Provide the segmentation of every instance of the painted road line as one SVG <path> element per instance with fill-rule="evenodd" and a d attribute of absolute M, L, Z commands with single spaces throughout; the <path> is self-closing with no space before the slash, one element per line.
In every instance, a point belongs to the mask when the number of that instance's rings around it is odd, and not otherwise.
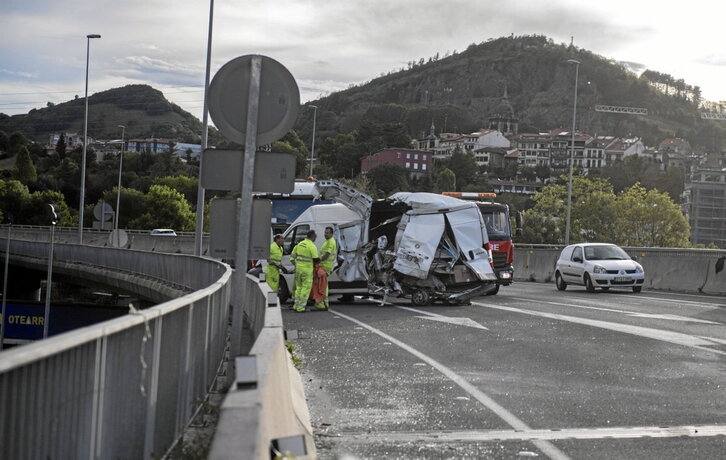
<path fill-rule="evenodd" d="M 726 435 L 726 425 L 686 425 L 684 426 L 651 426 L 629 427 L 581 428 L 557 429 L 536 429 L 523 431 L 513 430 L 484 430 L 450 431 L 394 432 L 375 432 L 354 434 L 343 432 L 339 434 L 343 437 L 353 437 L 368 440 L 372 438 L 379 438 L 383 441 L 392 442 L 475 442 L 498 441 L 558 441 L 578 439 L 583 440 L 614 439 L 665 438 L 688 437 L 713 437 Z"/>
<path fill-rule="evenodd" d="M 629 316 L 653 319 L 659 319 L 672 321 L 689 322 L 717 325 L 723 325 L 723 323 L 671 314 L 658 314 L 642 313 L 619 309 L 615 309 L 602 307 L 597 307 L 582 305 L 544 301 L 519 297 L 511 297 L 511 299 L 530 302 L 534 300 L 540 303 L 559 306 L 564 306 L 576 308 L 601 311 L 624 314 Z"/>
<path fill-rule="evenodd" d="M 653 339 L 663 341 L 693 348 L 708 352 L 722 355 L 726 355 L 726 351 L 716 350 L 706 347 L 719 345 L 718 341 L 676 332 L 611 322 L 543 312 L 480 302 L 473 302 L 473 304 L 488 308 L 496 309 L 574 323 Z"/>
<path fill-rule="evenodd" d="M 514 415 L 487 395 L 449 368 L 430 357 L 399 340 L 361 321 L 331 309 L 337 315 L 367 329 L 394 344 L 430 365 L 456 384 L 491 411 L 498 416 L 516 431 L 530 431 L 531 429 L 528 425 Z M 533 444 L 549 457 L 554 460 L 562 460 L 570 458 L 548 441 L 534 440 Z"/>
<path fill-rule="evenodd" d="M 409 307 L 394 305 L 397 308 L 425 315 L 416 317 L 419 318 L 463 326 L 486 330 L 490 330 L 488 328 L 466 317 L 450 317 Z"/>

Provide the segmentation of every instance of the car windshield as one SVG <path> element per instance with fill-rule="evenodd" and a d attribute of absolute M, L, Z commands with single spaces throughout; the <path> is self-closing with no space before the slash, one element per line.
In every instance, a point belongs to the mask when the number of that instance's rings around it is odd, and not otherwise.
<path fill-rule="evenodd" d="M 630 260 L 630 258 L 626 252 L 617 246 L 605 246 L 600 245 L 596 246 L 585 246 L 584 249 L 585 258 L 588 260 Z"/>

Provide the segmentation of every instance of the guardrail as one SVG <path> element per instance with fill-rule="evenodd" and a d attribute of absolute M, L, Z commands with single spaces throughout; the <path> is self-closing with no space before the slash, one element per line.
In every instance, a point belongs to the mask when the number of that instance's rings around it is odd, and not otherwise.
<path fill-rule="evenodd" d="M 178 439 L 197 408 L 204 400 L 224 359 L 231 292 L 231 267 L 216 261 L 189 256 L 64 245 L 58 245 L 56 255 L 82 263 L 87 262 L 121 270 L 143 272 L 151 276 L 192 287 L 194 292 L 129 315 L 0 352 L 0 458 L 36 459 L 59 458 L 63 459 L 154 458 L 163 455 Z M 45 257 L 47 244 L 12 241 L 10 253 L 33 257 Z M 4 254 L 6 240 L 0 240 L 0 250 Z"/>
<path fill-rule="evenodd" d="M 315 458 L 310 419 L 299 374 L 292 364 L 285 345 L 279 302 L 267 284 L 249 275 L 244 278 L 245 288 L 241 308 L 244 314 L 248 346 L 245 354 L 228 363 L 225 356 L 232 299 L 232 270 L 227 264 L 191 256 L 63 244 L 57 244 L 53 265 L 75 265 L 80 270 L 99 270 L 111 277 L 124 274 L 147 286 L 149 280 L 168 283 L 194 292 L 118 319 L 83 328 L 0 353 L 0 458 L 46 459 L 51 458 L 158 458 L 170 452 L 212 387 L 221 368 L 236 371 L 215 386 L 232 385 L 224 401 L 210 458 L 241 458 L 270 459 L 270 452 L 291 452 L 298 458 Z M 49 243 L 10 241 L 10 257 L 46 265 Z M 6 240 L 0 238 L 0 253 L 4 255 Z M 251 369 L 254 380 L 239 376 Z"/>

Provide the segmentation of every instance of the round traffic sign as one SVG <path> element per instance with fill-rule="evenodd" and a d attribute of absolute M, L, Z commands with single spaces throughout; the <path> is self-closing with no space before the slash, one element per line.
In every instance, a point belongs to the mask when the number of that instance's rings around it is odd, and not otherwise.
<path fill-rule="evenodd" d="M 101 202 L 94 206 L 93 213 L 95 218 L 99 221 L 105 222 L 111 220 L 114 214 L 114 210 L 107 202 Z"/>
<path fill-rule="evenodd" d="M 214 123 L 225 138 L 244 145 L 247 126 L 247 115 L 251 74 L 251 63 L 254 55 L 244 55 L 228 62 L 214 75 L 209 88 L 209 113 Z M 300 100 L 298 86 L 290 72 L 281 64 L 273 59 L 265 56 L 259 56 L 261 60 L 260 91 L 257 127 L 257 145 L 269 144 L 283 137 L 293 126 L 297 116 Z"/>

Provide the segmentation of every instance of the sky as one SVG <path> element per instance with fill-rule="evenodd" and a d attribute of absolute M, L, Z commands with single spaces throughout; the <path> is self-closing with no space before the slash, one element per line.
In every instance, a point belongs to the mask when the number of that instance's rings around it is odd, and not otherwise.
<path fill-rule="evenodd" d="M 407 62 L 467 49 L 470 44 L 510 35 L 544 35 L 559 43 L 569 43 L 572 38 L 576 46 L 641 69 L 646 68 L 684 79 L 687 84 L 701 87 L 703 98 L 713 101 L 726 100 L 726 50 L 722 43 L 723 7 L 713 0 L 666 1 L 625 0 L 508 0 L 301 0 L 249 1 L 215 0 L 211 60 L 211 78 L 223 64 L 241 55 L 254 54 L 266 55 L 282 63 L 296 79 L 302 104 L 407 66 Z M 27 113 L 33 109 L 83 96 L 85 89 L 86 51 L 90 46 L 88 95 L 129 84 L 148 84 L 197 117 L 202 118 L 210 0 L 62 0 L 3 0 L 0 22 L 0 113 L 11 115 Z M 101 34 L 101 39 L 86 40 L 87 34 Z"/>

